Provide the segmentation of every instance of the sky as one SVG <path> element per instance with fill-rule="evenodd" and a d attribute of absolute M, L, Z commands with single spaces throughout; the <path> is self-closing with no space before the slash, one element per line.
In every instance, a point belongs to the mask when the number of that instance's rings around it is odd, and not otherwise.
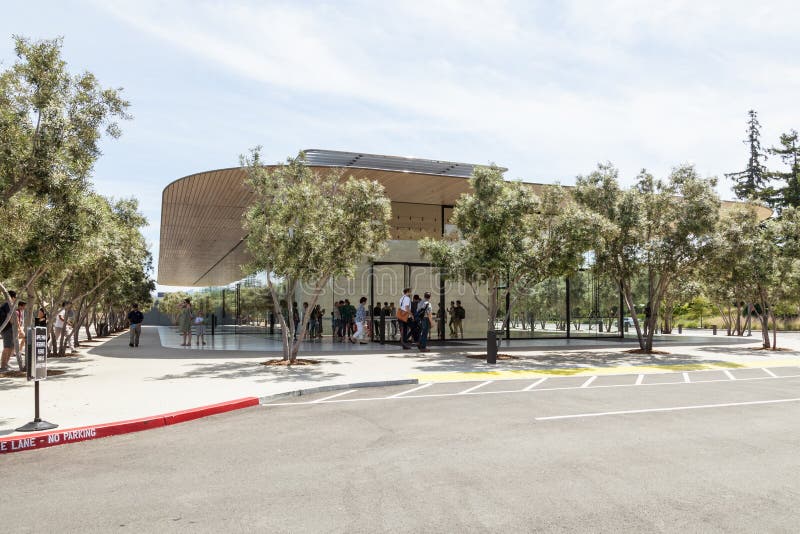
<path fill-rule="evenodd" d="M 495 163 L 508 168 L 507 178 L 536 182 L 573 184 L 576 176 L 591 172 L 599 162 L 611 161 L 619 168 L 622 182 L 629 185 L 642 167 L 662 177 L 678 164 L 693 163 L 702 175 L 720 177 L 719 192 L 723 198 L 734 198 L 724 173 L 741 170 L 746 163 L 745 126 L 748 109 L 758 111 L 765 146 L 775 145 L 781 132 L 800 128 L 800 3 L 793 1 L 649 1 L 644 0 L 500 1 L 408 0 L 401 2 L 359 1 L 312 2 L 294 1 L 36 1 L 0 0 L 0 70 L 14 62 L 12 34 L 41 38 L 64 37 L 63 54 L 73 72 L 91 70 L 106 87 L 123 87 L 134 118 L 122 124 L 123 137 L 104 141 L 94 175 L 95 189 L 108 196 L 137 198 L 150 223 L 144 231 L 157 263 L 161 193 L 170 182 L 195 172 L 237 166 L 239 155 L 260 144 L 267 159 L 278 162 L 303 149 L 315 148 L 418 157 L 482 164 Z"/>

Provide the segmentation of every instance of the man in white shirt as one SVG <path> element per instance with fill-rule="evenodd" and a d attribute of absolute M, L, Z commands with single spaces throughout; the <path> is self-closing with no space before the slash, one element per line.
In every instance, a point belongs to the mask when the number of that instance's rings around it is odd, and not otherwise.
<path fill-rule="evenodd" d="M 61 353 L 60 349 L 61 347 L 62 334 L 65 328 L 67 319 L 72 305 L 70 301 L 64 301 L 60 310 L 58 311 L 56 319 L 54 322 L 54 342 L 53 344 L 56 354 L 60 355 Z"/>
<path fill-rule="evenodd" d="M 409 339 L 412 329 L 410 324 L 414 319 L 411 314 L 411 298 L 409 295 L 411 292 L 411 288 L 405 288 L 403 291 L 403 295 L 400 300 L 398 306 L 398 320 L 401 332 L 401 344 L 404 350 L 410 349 Z"/>

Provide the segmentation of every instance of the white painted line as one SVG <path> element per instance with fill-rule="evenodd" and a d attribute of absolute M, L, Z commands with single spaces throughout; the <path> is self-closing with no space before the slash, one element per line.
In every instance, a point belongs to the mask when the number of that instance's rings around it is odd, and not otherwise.
<path fill-rule="evenodd" d="M 762 370 L 770 376 L 774 378 L 778 378 L 778 375 L 777 375 L 773 372 L 770 370 L 766 368 L 762 368 Z"/>
<path fill-rule="evenodd" d="M 580 387 L 581 388 L 585 388 L 589 386 L 597 377 L 596 375 L 588 378 Z"/>
<path fill-rule="evenodd" d="M 312 401 L 309 401 L 309 403 L 319 403 L 338 397 L 352 393 L 358 390 L 354 389 L 351 389 L 351 390 L 340 392 L 336 394 L 326 397 Z"/>
<path fill-rule="evenodd" d="M 682 373 L 685 384 L 686 383 L 690 383 L 691 381 L 688 373 L 687 372 L 684 372 Z"/>
<path fill-rule="evenodd" d="M 433 385 L 433 383 L 427 383 L 416 387 L 385 398 L 397 398 L 409 393 L 410 393 L 424 389 Z"/>
<path fill-rule="evenodd" d="M 729 371 L 727 369 L 723 369 L 723 373 L 731 380 L 737 380 L 735 376 Z"/>
<path fill-rule="evenodd" d="M 476 390 L 484 386 L 493 382 L 494 381 L 487 381 L 467 389 L 457 394 L 461 395 L 466 394 Z"/>
<path fill-rule="evenodd" d="M 532 383 L 520 391 L 529 391 L 546 381 L 549 377 L 544 377 Z"/>
<path fill-rule="evenodd" d="M 564 391 L 580 389 L 580 386 L 541 388 L 532 388 L 543 380 L 540 380 L 521 390 L 506 390 L 478 391 L 472 395 L 486 395 L 520 393 L 533 391 L 534 393 L 543 392 Z M 687 384 L 683 382 L 661 382 L 641 384 L 641 387 L 660 386 L 679 386 L 715 383 L 730 384 L 730 379 L 715 379 L 713 380 L 695 380 Z M 743 378 L 736 379 L 737 384 L 750 381 L 767 380 L 795 379 L 800 378 L 800 374 L 773 377 L 767 376 Z M 460 393 L 441 393 L 437 394 L 406 395 L 396 398 L 396 400 L 428 398 L 450 397 L 460 395 Z M 358 402 L 395 399 L 391 397 L 354 398 L 352 399 L 337 399 L 325 402 L 336 403 Z M 321 401 L 284 402 L 266 403 L 261 406 L 292 406 L 313 404 Z M 598 390 L 614 388 L 637 387 L 633 384 L 607 384 L 588 388 L 590 390 Z"/>
<path fill-rule="evenodd" d="M 639 374 L 635 383 L 636 386 L 642 385 L 644 378 L 645 375 L 643 374 Z"/>
<path fill-rule="evenodd" d="M 633 410 L 626 410 L 607 412 L 600 412 L 579 414 L 541 417 L 536 418 L 537 421 L 555 420 L 577 418 L 597 417 L 601 416 L 648 413 L 678 411 L 703 409 L 741 406 L 773 404 L 795 402 L 800 402 L 800 398 L 793 398 L 789 399 L 784 399 L 730 403 L 700 405 L 663 408 L 657 408 Z"/>

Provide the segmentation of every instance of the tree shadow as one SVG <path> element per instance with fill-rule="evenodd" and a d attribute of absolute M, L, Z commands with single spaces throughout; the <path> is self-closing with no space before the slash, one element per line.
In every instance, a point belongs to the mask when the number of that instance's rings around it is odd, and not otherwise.
<path fill-rule="evenodd" d="M 722 360 L 684 354 L 653 355 L 641 354 L 633 354 L 617 351 L 564 350 L 545 352 L 533 355 L 517 355 L 518 359 L 501 361 L 497 364 L 488 364 L 483 360 L 467 358 L 467 352 L 455 353 L 404 354 L 386 356 L 390 358 L 416 359 L 415 368 L 417 372 L 475 372 L 498 371 L 573 371 L 577 373 L 586 368 L 614 368 L 622 366 L 644 367 L 655 366 L 674 366 L 685 367 L 687 371 L 695 368 L 700 369 L 712 366 L 737 367 L 737 364 Z"/>
<path fill-rule="evenodd" d="M 203 378 L 226 379 L 241 379 L 246 378 L 258 383 L 267 383 L 297 381 L 324 381 L 344 376 L 340 373 L 333 372 L 320 367 L 324 365 L 341 365 L 339 361 L 326 361 L 318 365 L 296 366 L 265 366 L 258 362 L 199 363 L 192 365 L 192 369 L 182 373 L 173 373 L 147 379 L 151 380 L 165 380 Z M 256 376 L 260 377 L 253 380 Z"/>
<path fill-rule="evenodd" d="M 755 340 L 750 342 L 755 346 L 743 347 L 705 347 L 697 348 L 698 352 L 719 353 L 731 354 L 732 352 L 736 355 L 743 355 L 764 357 L 779 356 L 800 356 L 800 350 L 779 346 L 779 350 L 762 349 L 759 341 Z"/>

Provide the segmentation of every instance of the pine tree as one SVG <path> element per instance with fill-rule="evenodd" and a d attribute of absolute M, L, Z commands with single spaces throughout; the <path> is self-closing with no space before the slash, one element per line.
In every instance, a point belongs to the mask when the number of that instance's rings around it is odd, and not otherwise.
<path fill-rule="evenodd" d="M 786 183 L 786 185 L 777 191 L 776 200 L 776 206 L 779 211 L 789 206 L 796 207 L 800 207 L 800 144 L 797 130 L 792 130 L 787 134 L 780 135 L 780 147 L 771 147 L 768 153 L 778 156 L 790 169 L 786 172 L 774 172 L 770 175 L 775 179 Z"/>
<path fill-rule="evenodd" d="M 767 186 L 770 177 L 766 168 L 762 163 L 767 157 L 762 149 L 760 141 L 761 127 L 758 121 L 756 111 L 750 109 L 747 131 L 747 139 L 743 142 L 750 147 L 750 156 L 745 170 L 725 175 L 735 181 L 734 191 L 739 199 L 761 199 L 773 203 L 774 191 Z"/>

